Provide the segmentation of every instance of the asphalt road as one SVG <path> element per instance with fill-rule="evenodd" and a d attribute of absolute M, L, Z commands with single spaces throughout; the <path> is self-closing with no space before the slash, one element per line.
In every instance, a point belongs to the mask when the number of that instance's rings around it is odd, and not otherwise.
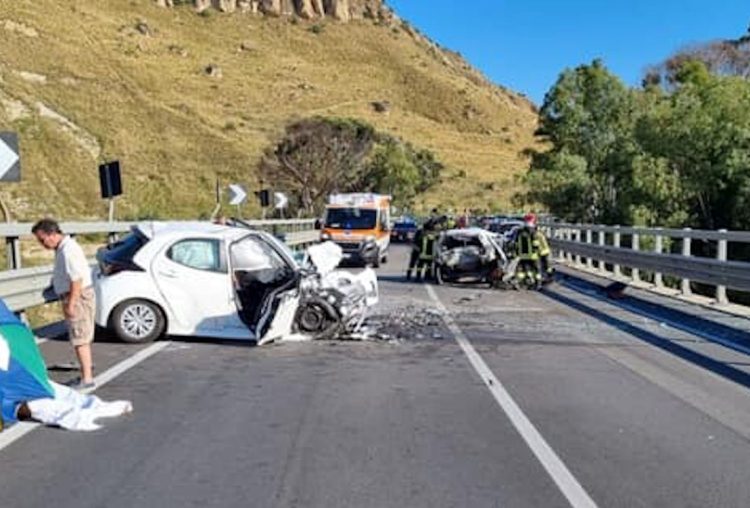
<path fill-rule="evenodd" d="M 381 267 L 381 300 L 377 320 L 415 321 L 389 340 L 277 344 L 265 347 L 176 339 L 96 391 L 103 399 L 132 399 L 136 412 L 93 433 L 74 433 L 39 427 L 0 450 L 0 506 L 4 507 L 357 507 L 746 507 L 750 505 L 750 356 L 608 302 L 583 286 L 564 282 L 542 293 L 494 291 L 474 286 L 431 286 L 402 281 L 406 249 L 394 248 L 388 265 Z M 98 373 L 147 348 L 117 344 L 104 338 L 94 346 Z M 71 360 L 66 342 L 48 341 L 41 346 L 49 364 Z M 53 378 L 64 381 L 71 373 L 52 371 Z M 448 313 L 434 320 L 438 308 Z"/>

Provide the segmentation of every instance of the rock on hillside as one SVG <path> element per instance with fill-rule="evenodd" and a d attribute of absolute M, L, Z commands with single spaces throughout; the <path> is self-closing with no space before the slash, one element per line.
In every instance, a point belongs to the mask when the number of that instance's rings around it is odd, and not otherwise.
<path fill-rule="evenodd" d="M 212 7 L 223 12 L 232 12 L 236 11 L 252 13 L 260 13 L 273 16 L 294 15 L 308 19 L 330 17 L 343 21 L 352 19 L 393 17 L 392 12 L 384 5 L 382 0 L 194 0 L 195 9 L 199 12 Z M 174 7 L 174 0 L 156 0 L 157 4 L 164 7 Z"/>

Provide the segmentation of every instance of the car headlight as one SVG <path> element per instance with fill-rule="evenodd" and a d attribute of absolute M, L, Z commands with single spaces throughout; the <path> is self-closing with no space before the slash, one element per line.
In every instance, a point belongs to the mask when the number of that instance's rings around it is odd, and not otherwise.
<path fill-rule="evenodd" d="M 320 240 L 323 241 L 328 241 L 332 239 L 331 235 L 328 233 L 322 233 L 320 236 Z"/>
<path fill-rule="evenodd" d="M 375 236 L 369 235 L 371 236 L 367 236 L 364 240 L 365 243 L 373 243 L 376 241 Z"/>

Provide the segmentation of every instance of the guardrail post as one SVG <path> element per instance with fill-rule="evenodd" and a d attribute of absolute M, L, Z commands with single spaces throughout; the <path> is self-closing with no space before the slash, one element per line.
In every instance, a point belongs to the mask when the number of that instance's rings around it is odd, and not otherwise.
<path fill-rule="evenodd" d="M 638 251 L 640 247 L 640 237 L 638 233 L 632 233 L 632 250 Z M 632 268 L 632 278 L 633 282 L 641 282 L 640 276 L 640 272 L 638 268 Z"/>
<path fill-rule="evenodd" d="M 691 228 L 683 228 L 686 234 L 683 239 L 682 246 L 682 255 L 687 257 L 691 257 L 691 239 L 689 235 Z M 692 292 L 689 279 L 682 279 L 681 286 L 681 292 L 683 296 L 690 296 Z"/>
<path fill-rule="evenodd" d="M 726 262 L 728 255 L 728 243 L 726 238 L 718 239 L 717 251 L 717 255 L 716 259 L 721 262 Z M 726 286 L 720 286 L 722 285 L 716 287 L 716 300 L 717 304 L 722 305 L 728 304 L 729 302 L 726 291 Z M 718 233 L 727 233 L 727 229 L 720 229 Z"/>
<path fill-rule="evenodd" d="M 619 230 L 620 226 L 618 225 L 614 227 L 616 230 L 613 237 L 613 245 L 616 249 L 621 247 L 621 234 Z M 613 273 L 615 277 L 619 277 L 622 275 L 621 271 L 621 267 L 618 263 L 613 266 Z"/>
<path fill-rule="evenodd" d="M 606 244 L 606 233 L 604 230 L 600 230 L 598 233 L 599 246 L 603 249 Z M 598 260 L 598 267 L 600 272 L 605 273 L 607 272 L 606 267 L 606 262 L 602 260 Z"/>
<path fill-rule="evenodd" d="M 582 239 L 582 235 L 580 227 L 575 230 L 575 242 L 580 243 Z M 580 255 L 581 254 L 576 254 L 575 257 L 575 265 L 577 266 L 581 266 L 582 264 L 582 259 Z"/>
<path fill-rule="evenodd" d="M 655 241 L 654 248 L 654 253 L 659 254 L 663 254 L 663 237 L 660 233 L 656 233 L 654 237 Z M 663 281 L 663 277 L 661 272 L 654 272 L 654 283 L 657 288 L 663 288 L 664 284 Z M 658 232 L 663 228 L 656 228 Z"/>
<path fill-rule="evenodd" d="M 21 259 L 20 238 L 16 237 L 6 237 L 7 252 L 8 268 L 10 270 L 20 269 L 22 264 Z"/>
<path fill-rule="evenodd" d="M 566 240 L 570 242 L 572 242 L 574 237 L 573 235 L 573 231 L 569 226 L 566 230 Z M 565 254 L 568 263 L 571 264 L 573 263 L 574 257 L 571 251 L 569 249 Z"/>
<path fill-rule="evenodd" d="M 593 242 L 593 233 L 591 229 L 590 228 L 586 230 L 586 243 L 588 244 L 592 244 Z M 589 257 L 588 256 L 586 263 L 587 268 L 589 269 L 593 269 L 593 258 Z"/>

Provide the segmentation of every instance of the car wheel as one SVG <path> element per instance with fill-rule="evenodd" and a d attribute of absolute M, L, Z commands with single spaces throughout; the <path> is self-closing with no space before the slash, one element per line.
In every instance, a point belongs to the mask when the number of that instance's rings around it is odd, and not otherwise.
<path fill-rule="evenodd" d="M 381 264 L 387 264 L 388 260 L 388 258 L 387 254 L 383 256 L 381 260 Z"/>
<path fill-rule="evenodd" d="M 312 335 L 314 339 L 323 338 L 333 338 L 338 334 L 340 321 L 335 318 L 335 310 L 326 301 L 313 301 L 301 306 L 298 310 L 295 321 L 299 330 L 303 333 Z"/>
<path fill-rule="evenodd" d="M 154 303 L 144 300 L 127 300 L 117 306 L 112 314 L 110 322 L 111 326 L 118 338 L 125 342 L 132 343 L 141 343 L 152 342 L 162 335 L 166 326 L 166 321 L 162 310 Z"/>

